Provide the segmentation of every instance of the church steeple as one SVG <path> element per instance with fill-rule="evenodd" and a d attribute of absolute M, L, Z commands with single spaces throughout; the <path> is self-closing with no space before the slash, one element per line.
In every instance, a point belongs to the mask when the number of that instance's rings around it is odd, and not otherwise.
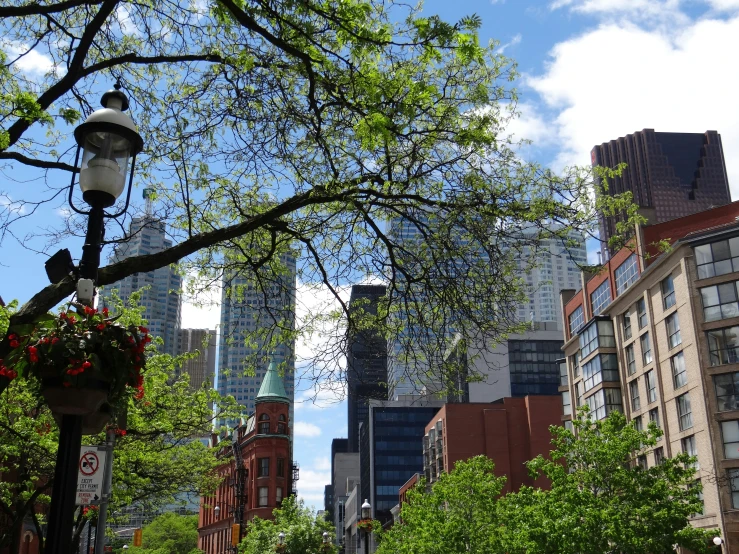
<path fill-rule="evenodd" d="M 285 390 L 283 382 L 277 370 L 277 366 L 275 362 L 271 361 L 258 393 L 255 399 L 255 403 L 266 402 L 279 402 L 290 403 L 290 400 Z"/>

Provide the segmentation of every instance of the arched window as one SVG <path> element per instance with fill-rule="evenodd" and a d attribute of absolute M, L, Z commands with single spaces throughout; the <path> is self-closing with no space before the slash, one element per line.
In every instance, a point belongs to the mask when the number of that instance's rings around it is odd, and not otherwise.
<path fill-rule="evenodd" d="M 278 418 L 277 430 L 277 434 L 286 434 L 286 418 L 284 414 L 280 414 Z"/>
<path fill-rule="evenodd" d="M 280 420 L 278 421 L 286 421 L 285 415 L 284 414 L 280 414 L 278 419 Z"/>
<path fill-rule="evenodd" d="M 259 417 L 259 422 L 260 420 L 258 431 L 259 434 L 269 434 L 270 430 L 269 416 L 266 414 L 261 414 Z"/>

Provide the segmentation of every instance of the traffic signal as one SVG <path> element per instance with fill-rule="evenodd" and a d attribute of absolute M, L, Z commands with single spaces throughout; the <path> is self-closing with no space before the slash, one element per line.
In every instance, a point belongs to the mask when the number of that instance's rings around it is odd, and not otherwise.
<path fill-rule="evenodd" d="M 142 529 L 139 528 L 134 530 L 133 541 L 133 546 L 142 546 Z"/>
<path fill-rule="evenodd" d="M 232 526 L 231 543 L 232 546 L 238 546 L 240 541 L 240 524 L 233 524 Z"/>

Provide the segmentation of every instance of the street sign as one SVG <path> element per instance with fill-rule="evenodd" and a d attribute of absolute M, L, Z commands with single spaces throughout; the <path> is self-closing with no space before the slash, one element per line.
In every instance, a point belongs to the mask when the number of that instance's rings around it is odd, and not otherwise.
<path fill-rule="evenodd" d="M 106 459 L 105 446 L 81 446 L 78 468 L 77 496 L 76 505 L 93 505 L 99 503 L 102 495 L 103 478 Z"/>

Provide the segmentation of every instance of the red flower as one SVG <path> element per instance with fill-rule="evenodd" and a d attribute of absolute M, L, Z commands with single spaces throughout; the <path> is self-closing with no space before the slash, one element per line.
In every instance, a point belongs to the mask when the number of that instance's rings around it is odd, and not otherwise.
<path fill-rule="evenodd" d="M 136 387 L 137 391 L 138 392 L 134 394 L 134 398 L 137 400 L 143 399 L 144 395 L 144 389 L 143 385 L 140 385 Z"/>
<path fill-rule="evenodd" d="M 96 325 L 96 329 L 99 331 L 103 331 L 105 328 L 106 327 L 104 323 L 103 323 Z"/>
<path fill-rule="evenodd" d="M 11 348 L 16 348 L 20 346 L 20 344 L 18 340 L 12 339 L 9 342 Z"/>
<path fill-rule="evenodd" d="M 86 361 L 82 364 L 82 370 L 90 368 L 92 364 L 88 361 Z"/>
<path fill-rule="evenodd" d="M 57 337 L 53 337 L 51 340 L 51 344 L 53 345 L 57 343 L 60 339 Z"/>
<path fill-rule="evenodd" d="M 71 324 L 75 324 L 76 323 L 76 319 L 74 315 L 69 315 L 68 314 L 67 319 Z"/>
<path fill-rule="evenodd" d="M 126 430 L 122 429 L 115 429 L 114 433 L 115 433 L 116 436 L 125 436 L 126 434 Z"/>
<path fill-rule="evenodd" d="M 108 317 L 109 313 L 109 311 L 107 307 L 103 308 L 102 312 L 105 317 Z"/>
<path fill-rule="evenodd" d="M 148 334 L 148 329 L 142 326 L 139 326 L 138 329 L 141 333 L 146 334 Z"/>
<path fill-rule="evenodd" d="M 84 311 L 86 316 L 91 316 L 97 313 L 97 310 L 92 308 L 93 307 L 85 306 Z"/>
<path fill-rule="evenodd" d="M 17 376 L 17 372 L 14 371 L 9 369 L 3 365 L 2 364 L 0 359 L 0 376 L 4 376 L 5 377 L 9 380 L 13 380 Z"/>

